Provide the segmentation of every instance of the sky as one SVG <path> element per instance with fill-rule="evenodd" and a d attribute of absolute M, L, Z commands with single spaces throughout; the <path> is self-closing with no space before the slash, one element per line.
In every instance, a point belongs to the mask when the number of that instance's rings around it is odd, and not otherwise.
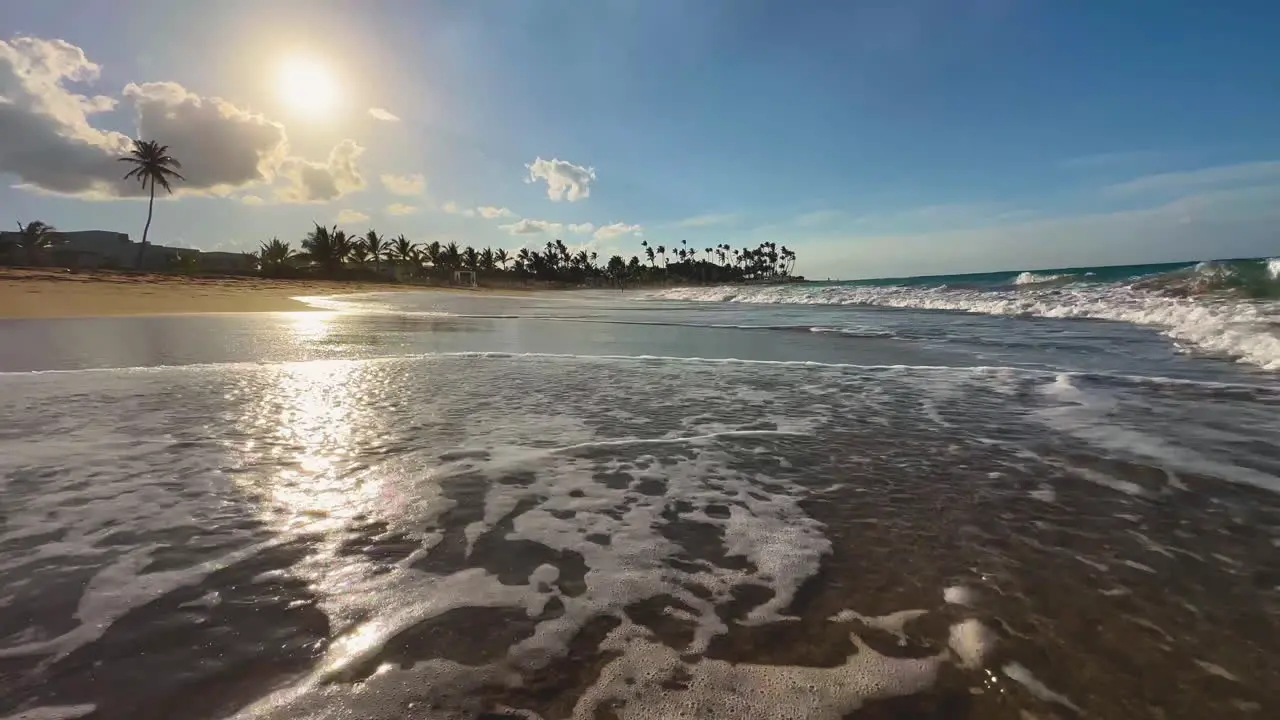
<path fill-rule="evenodd" d="M 0 217 L 48 222 L 63 230 L 103 229 L 142 235 L 146 198 L 115 160 L 136 137 L 168 144 L 188 181 L 157 203 L 150 241 L 165 245 L 248 252 L 274 236 L 297 245 L 313 223 L 479 247 L 539 247 L 555 239 L 607 256 L 640 254 L 640 244 L 741 247 L 771 241 L 797 251 L 796 272 L 818 280 L 1280 255 L 1280 2 L 1249 0 L 1215 4 L 1198 0 L 852 0 L 802 3 L 759 0 L 427 0 L 331 1 L 11 0 L 0 24 Z"/>

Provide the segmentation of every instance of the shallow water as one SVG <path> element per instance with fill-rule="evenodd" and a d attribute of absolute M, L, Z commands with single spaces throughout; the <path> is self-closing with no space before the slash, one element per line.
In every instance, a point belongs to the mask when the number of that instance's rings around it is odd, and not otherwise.
<path fill-rule="evenodd" d="M 604 292 L 503 297 L 420 293 L 329 300 L 330 313 L 0 322 L 0 717 L 79 718 L 811 717 L 1264 718 L 1280 710 L 1280 385 L 1274 372 L 1180 349 L 1157 329 L 1090 320 L 1002 317 L 881 308 L 689 303 Z"/>

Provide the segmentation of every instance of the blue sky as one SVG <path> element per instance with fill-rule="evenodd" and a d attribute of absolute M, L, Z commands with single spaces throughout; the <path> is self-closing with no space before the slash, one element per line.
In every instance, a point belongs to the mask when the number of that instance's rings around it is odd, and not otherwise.
<path fill-rule="evenodd" d="M 1266 2 L 1050 2 L 1046 0 L 891 0 L 800 3 L 728 0 L 270 2 L 45 1 L 10 4 L 0 60 L 0 214 L 70 229 L 103 228 L 140 235 L 146 211 L 108 160 L 129 136 L 169 143 L 191 179 L 179 196 L 158 205 L 151 239 L 161 244 L 248 250 L 274 235 L 296 244 L 314 221 L 394 235 L 511 249 L 557 238 L 607 254 L 637 254 L 640 244 L 753 245 L 768 239 L 798 251 L 798 271 L 812 277 L 865 277 L 1280 254 L 1280 81 L 1280 5 Z M 312 67 L 333 88 L 333 105 L 322 108 L 282 86 L 282 66 Z"/>

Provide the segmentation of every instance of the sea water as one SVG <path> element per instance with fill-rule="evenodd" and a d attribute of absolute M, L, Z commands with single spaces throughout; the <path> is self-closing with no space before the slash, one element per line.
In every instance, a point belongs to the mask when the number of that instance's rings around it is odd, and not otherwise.
<path fill-rule="evenodd" d="M 394 293 L 312 299 L 322 312 L 0 322 L 0 718 L 658 718 L 683 717 L 1266 718 L 1280 706 L 1280 386 L 1269 351 L 1271 300 L 1198 278 L 1212 269 L 1187 266 L 1100 280 L 1052 270 L 980 283 L 826 285 L 564 293 Z"/>

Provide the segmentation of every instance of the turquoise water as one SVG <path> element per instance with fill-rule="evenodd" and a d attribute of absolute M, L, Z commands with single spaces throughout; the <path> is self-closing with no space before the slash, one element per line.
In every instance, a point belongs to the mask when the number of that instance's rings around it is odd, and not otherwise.
<path fill-rule="evenodd" d="M 884 286 L 943 286 L 955 288 L 1004 288 L 1054 281 L 1103 285 L 1134 282 L 1161 278 L 1190 278 L 1198 272 L 1211 269 L 1221 276 L 1222 282 L 1213 289 L 1239 287 L 1262 291 L 1263 296 L 1271 297 L 1280 292 L 1280 261 L 1269 258 L 1240 258 L 1219 260 L 1108 266 L 1092 266 L 999 271 L 995 272 L 866 279 L 812 284 L 817 285 Z"/>

